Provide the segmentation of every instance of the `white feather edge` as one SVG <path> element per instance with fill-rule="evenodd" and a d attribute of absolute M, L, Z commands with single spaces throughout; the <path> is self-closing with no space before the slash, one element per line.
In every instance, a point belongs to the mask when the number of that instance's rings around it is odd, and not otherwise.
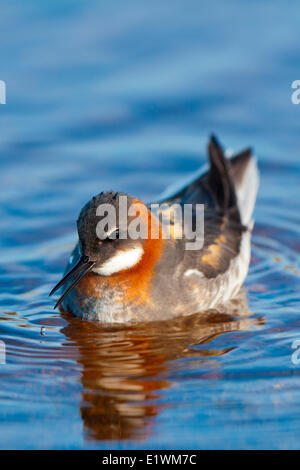
<path fill-rule="evenodd" d="M 259 185 L 259 173 L 257 163 L 257 158 L 253 155 L 244 174 L 242 182 L 238 186 L 236 183 L 235 187 L 242 224 L 247 225 L 251 225 L 251 219 L 255 204 L 256 200 L 257 193 Z"/>

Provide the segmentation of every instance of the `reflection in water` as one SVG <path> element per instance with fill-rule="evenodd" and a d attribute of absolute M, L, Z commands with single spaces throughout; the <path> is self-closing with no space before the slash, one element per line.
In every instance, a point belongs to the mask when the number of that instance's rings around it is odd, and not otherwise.
<path fill-rule="evenodd" d="M 200 368 L 209 364 L 213 367 L 218 363 L 210 359 L 225 354 L 234 348 L 230 344 L 230 336 L 225 349 L 207 349 L 207 344 L 224 333 L 248 330 L 250 326 L 258 326 L 263 323 L 263 319 L 251 318 L 244 295 L 239 299 L 231 301 L 222 312 L 212 311 L 166 322 L 140 324 L 132 326 L 106 326 L 80 320 L 67 313 L 62 313 L 69 323 L 62 331 L 68 339 L 75 343 L 79 349 L 79 362 L 82 366 L 81 382 L 83 387 L 81 409 L 87 439 L 96 440 L 146 439 L 151 433 L 151 426 L 154 417 L 158 415 L 163 405 L 159 404 L 160 392 L 173 384 L 172 372 L 181 368 Z"/>

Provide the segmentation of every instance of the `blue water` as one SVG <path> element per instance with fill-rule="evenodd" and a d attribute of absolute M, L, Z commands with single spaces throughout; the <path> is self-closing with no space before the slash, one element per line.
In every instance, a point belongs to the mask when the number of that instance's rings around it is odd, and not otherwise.
<path fill-rule="evenodd" d="M 0 339 L 6 344 L 6 364 L 0 365 L 0 447 L 25 449 L 130 448 L 180 448 L 221 449 L 300 448 L 300 365 L 292 363 L 292 342 L 300 338 L 299 293 L 300 284 L 299 197 L 300 156 L 299 143 L 300 105 L 291 104 L 291 83 L 299 78 L 299 2 L 216 0 L 208 2 L 185 0 L 108 2 L 52 0 L 41 2 L 12 0 L 0 3 L 0 79 L 7 83 L 7 104 L 0 106 L 0 209 L 1 245 L 0 268 Z M 75 223 L 80 207 L 93 195 L 105 189 L 124 190 L 147 201 L 177 179 L 204 163 L 208 136 L 213 130 L 232 151 L 252 145 L 259 159 L 261 183 L 255 214 L 252 263 L 246 285 L 250 316 L 222 314 L 202 323 L 198 316 L 161 327 L 156 325 L 109 329 L 53 311 L 53 299 L 48 298 L 49 291 L 59 279 L 76 238 Z"/>

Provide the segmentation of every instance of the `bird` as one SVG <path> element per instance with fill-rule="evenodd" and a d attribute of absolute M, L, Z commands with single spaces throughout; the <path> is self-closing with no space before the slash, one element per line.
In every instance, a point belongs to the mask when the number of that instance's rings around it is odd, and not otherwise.
<path fill-rule="evenodd" d="M 252 217 L 259 185 L 259 174 L 256 157 L 249 148 L 230 158 L 226 157 L 223 148 L 215 136 L 211 135 L 208 145 L 208 165 L 178 187 L 170 187 L 150 205 L 135 197 L 122 192 L 108 191 L 96 195 L 82 208 L 77 221 L 78 241 L 70 257 L 62 280 L 50 291 L 50 296 L 63 287 L 64 291 L 53 308 L 59 306 L 84 320 L 91 320 L 111 324 L 121 324 L 167 320 L 215 309 L 237 296 L 243 285 L 249 268 L 251 253 L 251 236 L 254 224 Z M 193 229 L 197 224 L 198 207 L 202 208 L 202 239 L 195 247 L 185 233 L 183 219 L 174 216 L 175 208 L 183 210 L 188 206 Z M 104 229 L 105 215 L 99 208 L 113 208 L 117 214 L 108 228 Z M 119 211 L 125 199 L 128 212 L 122 218 Z M 129 236 L 129 226 L 135 226 L 134 236 Z M 164 225 L 163 218 L 170 222 Z"/>

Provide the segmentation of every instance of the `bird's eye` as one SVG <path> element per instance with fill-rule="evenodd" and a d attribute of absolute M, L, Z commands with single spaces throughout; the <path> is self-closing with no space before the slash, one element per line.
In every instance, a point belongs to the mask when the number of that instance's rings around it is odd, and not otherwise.
<path fill-rule="evenodd" d="M 98 244 L 100 245 L 104 242 L 108 241 L 112 241 L 118 239 L 119 239 L 119 229 L 115 229 L 115 230 L 108 234 L 108 235 L 106 234 L 101 238 L 98 239 Z"/>

